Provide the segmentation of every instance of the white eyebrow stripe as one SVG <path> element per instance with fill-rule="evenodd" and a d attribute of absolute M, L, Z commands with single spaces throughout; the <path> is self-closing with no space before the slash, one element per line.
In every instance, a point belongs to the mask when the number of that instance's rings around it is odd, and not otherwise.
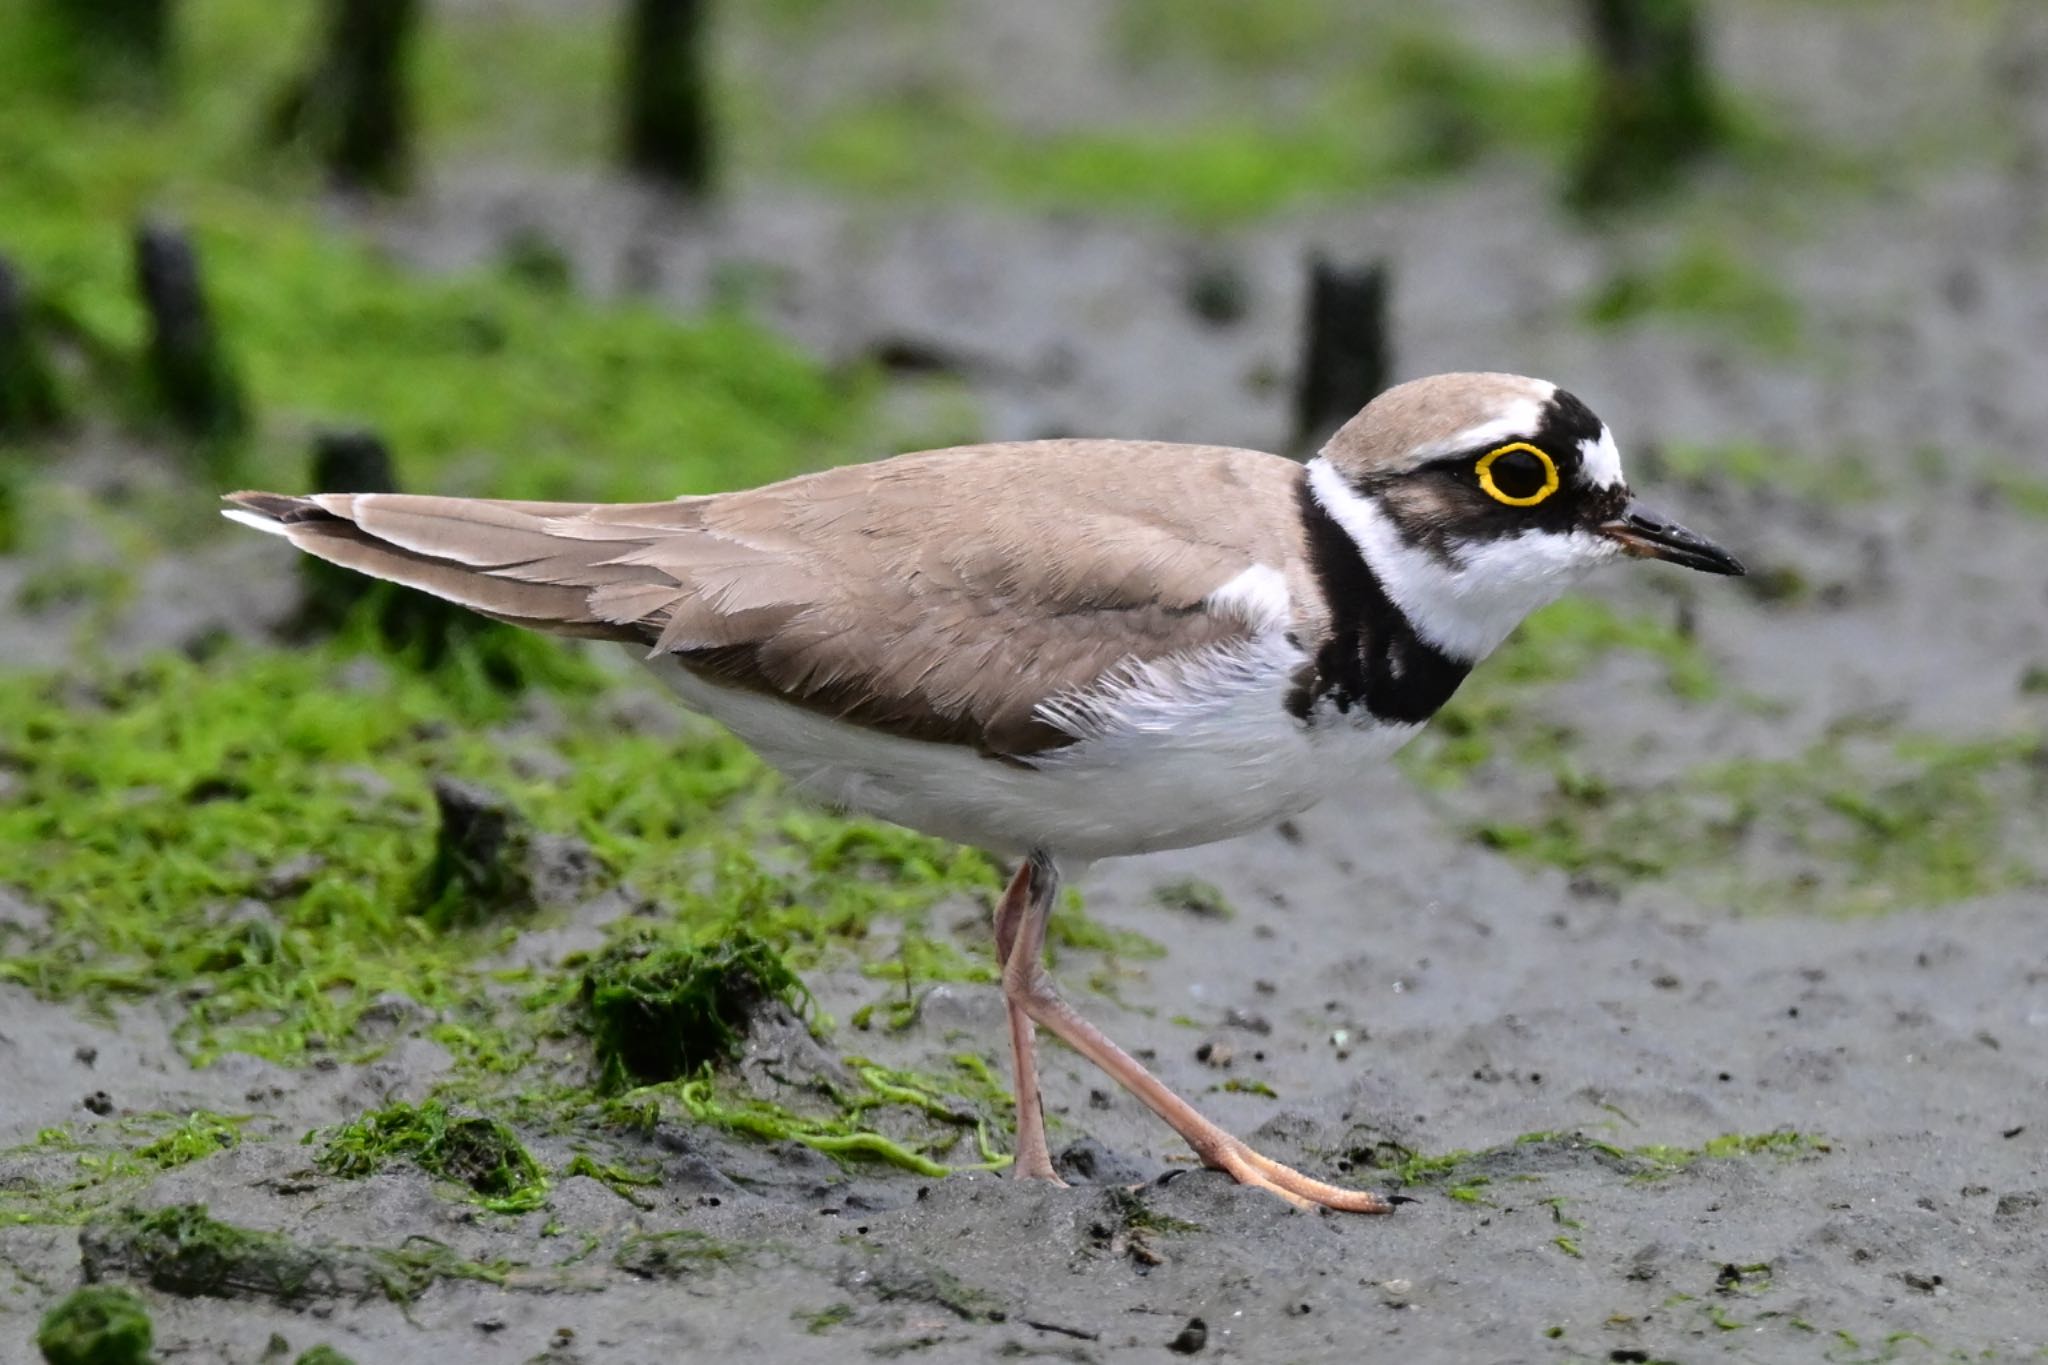
<path fill-rule="evenodd" d="M 1599 488 L 1611 489 L 1623 486 L 1624 478 L 1617 444 L 1609 430 L 1603 422 L 1599 439 L 1584 439 L 1579 444 L 1582 457 L 1581 473 L 1583 482 Z"/>
<path fill-rule="evenodd" d="M 1541 399 L 1531 397 L 1512 401 L 1500 416 L 1460 431 L 1446 438 L 1417 447 L 1410 454 L 1417 463 L 1445 456 L 1533 437 L 1540 427 L 1547 398 Z"/>

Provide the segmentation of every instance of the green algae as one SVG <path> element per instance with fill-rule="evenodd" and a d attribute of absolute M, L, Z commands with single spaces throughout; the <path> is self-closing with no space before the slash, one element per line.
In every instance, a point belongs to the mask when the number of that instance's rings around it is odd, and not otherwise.
<path fill-rule="evenodd" d="M 249 1117 L 197 1111 L 185 1114 L 151 1113 L 41 1129 L 30 1141 L 0 1150 L 0 1227 L 23 1225 L 76 1225 L 114 1204 L 134 1197 L 162 1172 L 203 1160 L 238 1146 Z"/>
<path fill-rule="evenodd" d="M 1444 29 L 1311 0 L 1247 7 L 1222 0 L 1129 0 L 1110 15 L 1116 47 L 1140 75 L 1170 69 L 1187 85 L 1216 91 L 1172 128 L 1131 120 L 1072 127 L 1022 126 L 965 87 L 900 83 L 792 105 L 742 64 L 713 90 L 722 161 L 735 181 L 806 179 L 855 193 L 1005 200 L 1044 208 L 1163 213 L 1196 223 L 1230 222 L 1454 172 L 1488 156 L 1522 156 L 1563 170 L 1577 159 L 1595 112 L 1590 63 L 1504 58 L 1458 41 Z M 52 136 L 84 127 L 102 136 L 103 179 L 129 192 L 123 203 L 163 197 L 164 166 L 228 183 L 312 191 L 318 170 L 301 156 L 250 156 L 257 128 L 314 41 L 317 14 L 246 0 L 210 0 L 181 27 L 180 80 L 148 129 L 76 107 L 54 90 L 18 19 L 0 17 L 0 91 L 12 88 L 28 166 L 44 174 L 88 158 Z M 422 154 L 427 161 L 519 158 L 588 165 L 611 161 L 614 128 L 591 113 L 615 86 L 618 34 L 611 18 L 594 22 L 585 11 L 482 7 L 438 15 L 418 33 L 414 90 Z M 748 42 L 823 47 L 858 25 L 931 26 L 929 3 L 861 13 L 820 0 L 783 0 L 737 10 L 730 20 Z M 1753 178 L 1811 186 L 1810 168 L 1761 112 L 1726 107 L 1733 164 Z"/>
<path fill-rule="evenodd" d="M 995 1147 L 993 1130 L 1007 1125 L 1010 1098 L 982 1059 L 965 1054 L 955 1059 L 956 1075 L 948 1080 L 880 1066 L 859 1057 L 846 1058 L 849 1086 L 818 1078 L 807 1089 L 824 1107 L 807 1113 L 745 1091 L 715 1073 L 630 1090 L 609 1100 L 604 1111 L 612 1125 L 648 1132 L 665 1118 L 677 1118 L 765 1142 L 797 1142 L 844 1162 L 876 1162 L 935 1179 L 960 1170 L 1001 1169 L 1011 1159 Z M 961 1164 L 939 1160 L 971 1135 L 978 1159 Z M 881 1131 L 882 1120 L 903 1137 Z"/>
<path fill-rule="evenodd" d="M 150 1365 L 154 1341 L 153 1326 L 145 1305 L 132 1291 L 112 1286 L 88 1286 L 72 1293 L 43 1315 L 35 1341 L 47 1365 Z"/>
<path fill-rule="evenodd" d="M 738 1248 L 700 1231 L 687 1230 L 629 1233 L 612 1259 L 617 1268 L 642 1279 L 663 1280 L 686 1278 L 734 1260 L 738 1254 Z"/>
<path fill-rule="evenodd" d="M 355 1365 L 354 1361 L 331 1346 L 322 1344 L 309 1349 L 297 1358 L 293 1365 Z"/>
<path fill-rule="evenodd" d="M 2048 837 L 2041 813 L 2048 782 L 2041 763 L 2042 737 L 2025 733 L 1963 742 L 1909 736 L 1884 742 L 1853 734 L 1831 736 L 1796 759 L 1709 764 L 1654 787 L 1628 787 L 1563 771 L 1541 820 L 1482 820 L 1472 832 L 1480 842 L 1524 860 L 1610 881 L 1680 879 L 1704 900 L 1719 900 L 1742 912 L 1800 909 L 1836 914 L 1866 914 L 1951 903 L 2048 880 L 2039 853 Z"/>
<path fill-rule="evenodd" d="M 1162 214 L 1203 225 L 1234 222 L 1310 202 L 1346 197 L 1457 169 L 1486 153 L 1503 150 L 1563 158 L 1583 116 L 1587 86 L 1577 73 L 1499 63 L 1435 34 L 1412 32 L 1369 44 L 1370 59 L 1323 77 L 1307 104 L 1261 116 L 1258 101 L 1190 118 L 1170 129 L 1134 125 L 1020 132 L 966 90 L 926 88 L 847 101 L 814 127 L 791 127 L 757 143 L 770 159 L 843 192 L 899 196 L 995 198 L 1037 207 Z"/>
<path fill-rule="evenodd" d="M 418 1006 L 419 1026 L 470 1067 L 514 1067 L 547 1012 L 522 1007 L 478 965 L 509 942 L 507 926 L 438 931 L 411 912 L 435 843 L 427 773 L 448 773 L 506 792 L 542 831 L 580 837 L 640 893 L 657 899 L 692 941 L 743 926 L 809 960 L 858 948 L 878 918 L 916 925 L 933 904 L 992 883 L 988 862 L 937 843 L 789 806 L 764 768 L 734 741 L 700 728 L 676 735 L 621 733 L 599 695 L 556 695 L 549 728 L 519 741 L 550 752 L 566 775 L 546 781 L 526 772 L 490 724 L 520 720 L 525 708 L 497 694 L 480 718 L 466 708 L 478 700 L 407 670 L 364 670 L 342 642 L 288 652 L 233 648 L 202 662 L 169 657 L 75 681 L 18 675 L 0 678 L 0 709 L 14 724 L 7 762 L 15 779 L 0 800 L 0 841 L 15 852 L 3 878 L 50 915 L 47 929 L 0 944 L 0 974 L 48 996 L 84 1000 L 175 992 L 186 998 L 178 1038 L 198 1061 L 237 1049 L 289 1062 L 317 1052 L 363 1055 L 386 1044 L 388 1029 L 364 1026 L 364 1013 L 382 997 L 403 996 Z"/>
<path fill-rule="evenodd" d="M 1851 450 L 1825 451 L 1782 449 L 1749 442 L 1710 445 L 1676 442 L 1645 450 L 1645 483 L 1661 485 L 1671 480 L 1702 488 L 1729 487 L 1785 494 L 1821 504 L 1851 506 L 1870 502 L 1887 490 L 1871 464 Z"/>
<path fill-rule="evenodd" d="M 1800 351 L 1804 332 L 1797 303 L 1776 282 L 1718 242 L 1701 237 L 1657 261 L 1628 266 L 1615 271 L 1584 300 L 1583 320 L 1598 328 L 1622 328 L 1653 318 L 1715 331 L 1780 359 Z"/>
<path fill-rule="evenodd" d="M 2021 515 L 2037 520 L 2048 520 L 2048 480 L 2018 468 L 2003 464 L 1994 466 L 1985 473 L 1985 482 L 2001 503 Z"/>
<path fill-rule="evenodd" d="M 128 1276 L 161 1291 L 183 1297 L 256 1298 L 291 1306 L 326 1299 L 385 1299 L 409 1304 L 435 1282 L 452 1278 L 503 1284 L 510 1263 L 481 1263 L 464 1258 L 431 1239 L 415 1237 L 396 1249 L 299 1242 L 278 1234 L 239 1227 L 212 1218 L 203 1205 L 180 1205 L 149 1211 L 131 1207 L 95 1217 L 80 1232 L 81 1255 L 88 1279 Z"/>
<path fill-rule="evenodd" d="M 794 1319 L 803 1325 L 806 1332 L 811 1335 L 821 1335 L 855 1317 L 855 1309 L 849 1303 L 839 1302 L 815 1311 L 796 1310 L 792 1315 Z"/>
<path fill-rule="evenodd" d="M 685 1077 L 734 1057 L 748 1029 L 751 1014 L 768 1001 L 781 1001 L 800 1014 L 810 1006 L 808 992 L 774 949 L 754 933 L 739 929 L 707 944 L 677 948 L 630 937 L 612 944 L 584 969 L 580 998 L 600 1072 L 600 1089 L 608 1092 Z"/>
<path fill-rule="evenodd" d="M 229 1117 L 207 1111 L 194 1111 L 171 1130 L 137 1149 L 136 1157 L 161 1169 L 170 1169 L 191 1163 L 237 1147 L 241 1140 L 240 1127 L 250 1121 L 247 1116 Z"/>
<path fill-rule="evenodd" d="M 1662 1144 L 1622 1145 L 1581 1133 L 1535 1132 L 1523 1134 L 1508 1143 L 1486 1149 L 1423 1153 L 1394 1142 L 1377 1140 L 1338 1155 L 1339 1170 L 1372 1170 L 1393 1189 L 1436 1188 L 1456 1202 L 1491 1207 L 1482 1191 L 1497 1180 L 1538 1180 L 1546 1170 L 1590 1161 L 1626 1179 L 1651 1182 L 1673 1177 L 1704 1162 L 1765 1158 L 1791 1160 L 1827 1154 L 1833 1150 L 1828 1139 L 1791 1130 L 1775 1130 L 1767 1133 L 1718 1135 L 1695 1147 Z M 1562 1198 L 1547 1199 L 1555 1223 L 1569 1232 L 1580 1229 L 1580 1223 L 1564 1214 Z"/>
<path fill-rule="evenodd" d="M 545 1205 L 550 1186 L 545 1172 L 508 1125 L 490 1116 L 452 1113 L 437 1100 L 414 1106 L 400 1102 L 366 1114 L 321 1136 L 322 1149 L 315 1163 L 326 1173 L 350 1179 L 369 1177 L 395 1160 L 406 1161 L 438 1180 L 466 1187 L 483 1207 L 499 1213 L 525 1213 Z"/>
<path fill-rule="evenodd" d="M 1222 890 L 1206 879 L 1186 878 L 1156 886 L 1151 895 L 1155 902 L 1167 908 L 1184 912 L 1202 918 L 1226 921 L 1234 917 L 1236 911 Z"/>
<path fill-rule="evenodd" d="M 635 1171 L 620 1164 L 600 1162 L 586 1153 L 579 1153 L 559 1172 L 563 1179 L 582 1176 L 597 1180 L 627 1202 L 645 1210 L 652 1205 L 636 1191 L 641 1188 L 659 1185 L 661 1178 L 658 1173 Z"/>
<path fill-rule="evenodd" d="M 1538 698 L 1541 689 L 1579 677 L 1611 655 L 1623 652 L 1649 658 L 1662 667 L 1664 687 L 1674 696 L 1697 705 L 1719 697 L 1722 686 L 1718 670 L 1703 648 L 1678 626 L 1638 613 L 1624 613 L 1592 597 L 1569 597 L 1531 614 L 1494 656 L 1484 663 L 1398 759 L 1407 774 L 1430 787 L 1454 786 L 1503 752 L 1528 765 L 1556 764 L 1569 749 L 1570 729 L 1546 718 Z"/>

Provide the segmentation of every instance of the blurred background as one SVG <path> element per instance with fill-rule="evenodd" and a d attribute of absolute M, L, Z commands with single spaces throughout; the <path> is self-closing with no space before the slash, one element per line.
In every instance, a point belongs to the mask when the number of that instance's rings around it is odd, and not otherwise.
<path fill-rule="evenodd" d="M 1558 380 L 1616 430 L 1635 487 L 1752 564 L 1737 585 L 1648 570 L 1617 574 L 1533 620 L 1404 758 L 1402 781 L 1447 868 L 1486 849 L 1556 895 L 1714 923 L 1771 912 L 1828 921 L 2037 891 L 2048 874 L 2048 455 L 2048 10 L 2032 0 L 1552 0 L 1520 4 L 1262 0 L 5 0 L 0 5 L 0 969 L 30 1030 L 81 1001 L 146 1003 L 168 1057 L 369 1058 L 412 1036 L 442 1049 L 435 1082 L 476 1097 L 545 1057 L 494 989 L 575 991 L 540 948 L 523 957 L 483 891 L 445 882 L 443 776 L 484 783 L 548 837 L 573 837 L 658 908 L 639 927 L 687 942 L 744 922 L 831 987 L 834 1010 L 908 1010 L 933 982 L 988 979 L 978 905 L 997 873 L 976 855 L 788 805 L 743 751 L 679 716 L 609 655 L 513 636 L 307 567 L 215 516 L 217 493 L 238 486 L 637 500 L 738 486 L 917 447 L 1074 433 L 1239 444 L 1300 454 L 1386 383 L 1445 369 L 1509 369 Z M 1075 913 L 1066 950 L 1107 991 L 1159 944 Z M 1197 909 L 1238 855 L 1225 848 L 1145 874 Z M 1368 841 L 1364 821 L 1316 837 Z"/>

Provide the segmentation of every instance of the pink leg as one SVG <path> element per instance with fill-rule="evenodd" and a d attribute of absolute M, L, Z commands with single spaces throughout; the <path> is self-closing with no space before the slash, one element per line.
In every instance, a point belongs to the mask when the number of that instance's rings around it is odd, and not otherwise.
<path fill-rule="evenodd" d="M 1035 1023 L 1018 1001 L 1005 992 L 1013 1054 L 1014 1089 L 1017 1112 L 1017 1135 L 1012 1171 L 1014 1178 L 1043 1180 L 1064 1186 L 1052 1165 L 1044 1129 L 1041 1096 L 1035 1056 Z M 1039 859 L 1024 860 L 995 908 L 995 927 L 998 963 L 1006 963 L 1016 944 L 1019 928 L 1029 917 L 1034 902 L 1042 896 L 1048 905 L 1058 882 L 1047 864 L 1041 874 Z"/>
<path fill-rule="evenodd" d="M 1015 1040 L 1019 1010 L 1027 1016 L 1026 1037 L 1031 1021 L 1043 1024 L 1134 1094 L 1182 1136 L 1206 1165 L 1227 1172 L 1240 1182 L 1268 1190 L 1301 1207 L 1320 1205 L 1342 1212 L 1389 1213 L 1393 1204 L 1376 1193 L 1341 1188 L 1316 1180 L 1264 1156 L 1204 1117 L 1063 1000 L 1042 963 L 1044 935 L 1053 899 L 1050 886 L 1026 898 L 1020 922 L 1006 927 L 998 916 L 998 949 L 1004 960 L 1004 993 L 1009 1003 Z M 1042 862 L 1048 875 L 1040 880 L 1057 884 L 1049 862 L 1035 856 L 1026 869 Z M 1024 1141 L 1020 1131 L 1018 1165 L 1022 1168 Z M 1020 1130 L 1024 1092 L 1019 1087 Z M 1012 941 L 1005 944 L 1005 927 Z"/>

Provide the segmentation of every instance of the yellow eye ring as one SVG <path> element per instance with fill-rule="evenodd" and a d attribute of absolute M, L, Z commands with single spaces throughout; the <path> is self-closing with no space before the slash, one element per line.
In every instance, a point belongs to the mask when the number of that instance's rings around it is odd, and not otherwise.
<path fill-rule="evenodd" d="M 1516 442 L 1492 450 L 1478 461 L 1475 472 L 1481 486 L 1487 494 L 1497 501 L 1510 506 L 1529 507 L 1542 503 L 1560 488 L 1560 477 L 1555 463 L 1545 451 L 1528 443 Z M 1492 478 L 1492 467 L 1497 459 L 1514 452 L 1527 452 L 1540 461 L 1545 473 L 1545 482 L 1540 489 L 1526 496 L 1513 496 L 1501 489 Z"/>

